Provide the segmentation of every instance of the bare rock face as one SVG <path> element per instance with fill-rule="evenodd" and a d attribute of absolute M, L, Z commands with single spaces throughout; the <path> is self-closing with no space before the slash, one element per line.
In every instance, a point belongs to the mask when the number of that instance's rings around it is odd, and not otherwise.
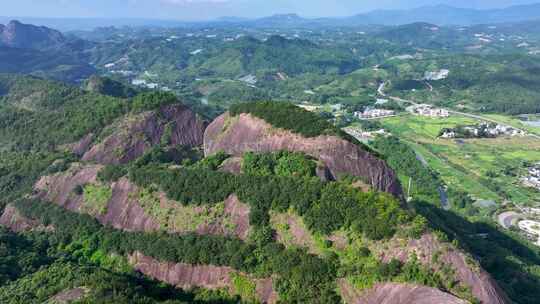
<path fill-rule="evenodd" d="M 158 261 L 139 252 L 135 252 L 129 258 L 130 262 L 136 270 L 150 277 L 184 289 L 190 289 L 195 287 L 199 287 L 207 289 L 227 289 L 234 292 L 231 275 L 238 272 L 229 267 L 222 267 L 207 265 L 193 265 L 178 263 L 167 263 Z M 256 289 L 259 299 L 263 303 L 277 303 L 277 294 L 272 288 L 272 279 L 255 279 Z"/>
<path fill-rule="evenodd" d="M 82 300 L 84 298 L 90 293 L 89 289 L 85 287 L 76 287 L 78 288 L 68 289 L 70 290 L 65 290 L 52 297 L 47 303 L 64 304 L 66 304 Z"/>
<path fill-rule="evenodd" d="M 263 120 L 248 114 L 241 114 L 236 117 L 231 117 L 227 112 L 213 121 L 207 128 L 204 135 L 204 145 L 205 155 L 210 155 L 220 151 L 237 156 L 249 151 L 256 152 L 267 152 L 283 150 L 303 152 L 322 161 L 331 173 L 333 179 L 338 179 L 343 173 L 363 178 L 375 189 L 393 194 L 397 196 L 402 196 L 402 189 L 393 170 L 386 165 L 386 163 L 354 144 L 335 136 L 320 136 L 312 138 L 305 138 L 289 131 L 276 129 Z"/>
<path fill-rule="evenodd" d="M 65 145 L 62 148 L 73 153 L 78 156 L 83 156 L 90 148 L 94 139 L 94 135 L 93 133 L 89 133 L 78 141 L 77 142 Z"/>
<path fill-rule="evenodd" d="M 231 174 L 238 175 L 242 173 L 242 158 L 238 157 L 230 157 L 223 162 L 219 169 L 221 171 L 231 173 Z"/>
<path fill-rule="evenodd" d="M 133 160 L 141 156 L 150 148 L 163 142 L 171 146 L 181 145 L 193 147 L 198 146 L 202 144 L 205 125 L 204 121 L 198 118 L 196 114 L 187 107 L 182 105 L 171 105 L 163 107 L 155 112 L 147 112 L 125 118 L 118 126 L 114 126 L 112 134 L 86 152 L 83 157 L 83 161 L 91 161 L 103 164 L 122 164 Z"/>
<path fill-rule="evenodd" d="M 0 218 L 0 225 L 5 227 L 9 229 L 14 232 L 37 231 L 43 231 L 50 232 L 54 231 L 54 226 L 51 225 L 45 226 L 39 221 L 27 218 L 21 215 L 19 211 L 12 205 L 7 205 L 4 210 L 3 214 Z"/>
<path fill-rule="evenodd" d="M 101 214 L 92 214 L 100 223 L 125 231 L 139 231 L 150 232 L 164 230 L 170 233 L 184 233 L 193 232 L 203 235 L 207 234 L 233 236 L 242 239 L 247 239 L 250 229 L 249 217 L 250 211 L 249 206 L 239 201 L 237 195 L 232 195 L 224 201 L 224 206 L 222 214 L 219 218 L 214 218 L 198 223 L 192 228 L 184 223 L 177 223 L 177 219 L 193 220 L 189 217 L 207 213 L 205 207 L 197 206 L 189 207 L 183 206 L 178 202 L 168 199 L 164 193 L 158 192 L 155 196 L 154 208 L 165 212 L 160 213 L 170 214 L 170 218 L 160 218 L 156 215 L 146 212 L 140 194 L 142 190 L 126 178 L 121 179 L 109 185 L 112 193 L 106 204 L 105 212 Z M 86 213 L 84 206 L 84 197 L 75 193 L 76 187 L 97 183 L 97 174 L 104 167 L 100 165 L 90 165 L 74 164 L 69 170 L 49 176 L 42 177 L 35 185 L 37 196 L 45 201 L 50 201 L 70 211 L 81 213 Z"/>
<path fill-rule="evenodd" d="M 406 246 L 400 245 L 385 250 L 381 254 L 383 260 L 388 261 L 394 258 L 405 262 L 414 252 L 423 264 L 438 270 L 444 264 L 451 266 L 455 271 L 456 279 L 466 286 L 471 288 L 472 294 L 483 303 L 498 304 L 511 303 L 504 292 L 497 284 L 494 279 L 473 260 L 469 258 L 461 251 L 453 248 L 447 244 L 442 243 L 432 234 L 426 234 L 417 240 L 410 240 Z M 437 263 L 434 263 L 432 258 L 436 253 L 439 257 Z"/>
<path fill-rule="evenodd" d="M 430 287 L 407 284 L 387 283 L 383 283 L 377 284 L 372 288 L 361 293 L 355 290 L 346 280 L 342 279 L 338 281 L 341 294 L 345 302 L 349 304 L 436 304 L 466 304 L 467 302 L 452 295 Z"/>
<path fill-rule="evenodd" d="M 147 215 L 137 201 L 137 196 L 130 195 L 137 192 L 137 188 L 126 179 L 121 179 L 111 185 L 112 193 L 111 199 L 107 202 L 106 213 L 95 215 L 99 222 L 105 225 L 109 225 L 115 228 L 127 231 L 155 231 L 159 229 L 159 225 L 156 220 Z M 84 202 L 83 196 L 75 193 L 75 187 L 97 182 L 97 175 L 102 166 L 100 165 L 87 165 L 75 164 L 68 171 L 49 176 L 42 177 L 34 187 L 37 192 L 37 196 L 46 201 L 52 202 L 70 211 L 82 213 Z"/>
<path fill-rule="evenodd" d="M 67 171 L 48 176 L 44 176 L 38 181 L 34 187 L 38 197 L 46 201 L 54 202 L 68 210 L 78 212 L 83 204 L 83 196 L 75 194 L 75 187 L 97 182 L 97 173 L 104 167 L 100 165 L 90 165 L 86 166 L 78 163 L 72 165 Z"/>
<path fill-rule="evenodd" d="M 224 204 L 225 206 L 224 213 L 231 221 L 234 225 L 234 230 L 231 234 L 223 223 L 219 221 L 215 223 L 209 223 L 198 226 L 197 233 L 202 235 L 206 234 L 219 235 L 230 235 L 235 236 L 243 240 L 247 240 L 250 229 L 249 217 L 250 211 L 249 206 L 241 202 L 236 195 L 231 195 L 225 200 Z"/>

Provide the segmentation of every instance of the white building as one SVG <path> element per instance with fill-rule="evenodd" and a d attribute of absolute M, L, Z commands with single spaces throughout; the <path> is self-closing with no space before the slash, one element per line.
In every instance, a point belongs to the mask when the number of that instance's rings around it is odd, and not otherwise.
<path fill-rule="evenodd" d="M 432 117 L 438 117 L 445 118 L 450 116 L 450 114 L 448 110 L 441 108 L 436 108 L 431 105 L 425 104 L 421 104 L 419 105 L 410 107 L 407 109 L 409 112 L 423 116 Z"/>
<path fill-rule="evenodd" d="M 381 118 L 395 115 L 395 111 L 391 110 L 381 109 L 368 109 L 363 112 L 355 112 L 355 116 L 361 119 Z"/>

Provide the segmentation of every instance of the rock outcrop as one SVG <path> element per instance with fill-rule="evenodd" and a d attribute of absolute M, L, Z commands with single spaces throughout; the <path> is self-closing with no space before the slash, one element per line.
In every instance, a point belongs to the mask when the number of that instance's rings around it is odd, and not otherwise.
<path fill-rule="evenodd" d="M 36 220 L 27 218 L 20 214 L 20 212 L 13 205 L 9 204 L 4 208 L 4 212 L 0 218 L 0 225 L 5 227 L 9 229 L 14 232 L 37 231 L 43 231 L 50 232 L 54 231 L 54 226 L 52 225 L 45 226 L 40 222 Z"/>
<path fill-rule="evenodd" d="M 47 301 L 46 303 L 57 304 L 66 304 L 80 301 L 81 300 L 87 296 L 91 291 L 91 290 L 85 287 L 76 287 L 78 288 L 74 288 L 66 290 L 65 290 L 57 294 Z"/>
<path fill-rule="evenodd" d="M 338 179 L 341 175 L 351 175 L 359 177 L 367 182 L 375 189 L 393 194 L 397 196 L 402 196 L 402 189 L 394 171 L 384 162 L 355 144 L 335 136 L 320 136 L 312 138 L 306 138 L 286 130 L 276 129 L 265 121 L 248 114 L 241 114 L 232 118 L 227 112 L 214 120 L 207 128 L 204 135 L 204 144 L 205 156 L 221 151 L 240 157 L 245 152 L 266 152 L 283 150 L 303 152 L 322 161 L 326 166 L 334 179 Z"/>
<path fill-rule="evenodd" d="M 235 293 L 231 275 L 238 272 L 229 267 L 222 267 L 207 265 L 193 265 L 178 263 L 167 263 L 158 261 L 139 252 L 135 252 L 129 258 L 130 262 L 136 270 L 150 277 L 184 289 L 190 289 L 195 287 L 199 287 L 209 289 L 227 289 L 233 293 Z M 256 289 L 257 295 L 262 303 L 276 303 L 278 298 L 277 293 L 272 289 L 272 279 L 253 279 L 256 285 Z"/>
<path fill-rule="evenodd" d="M 472 258 L 468 258 L 462 251 L 454 248 L 448 244 L 441 243 L 433 234 L 426 234 L 417 240 L 409 240 L 405 246 L 399 242 L 379 253 L 382 259 L 387 262 L 394 258 L 405 262 L 414 253 L 422 264 L 426 265 L 436 270 L 440 270 L 440 268 L 443 264 L 448 265 L 455 270 L 455 277 L 460 282 L 471 289 L 472 295 L 483 303 L 498 304 L 510 303 L 506 295 L 491 276 L 476 263 Z M 434 254 L 438 256 L 436 264 L 433 261 Z"/>
<path fill-rule="evenodd" d="M 203 206 L 183 206 L 178 202 L 168 199 L 164 193 L 158 192 L 152 197 L 151 202 L 144 202 L 140 195 L 141 189 L 126 178 L 122 178 L 115 182 L 110 184 L 111 196 L 106 203 L 105 213 L 101 214 L 92 214 L 100 223 L 125 231 L 141 231 L 150 232 L 164 230 L 170 233 L 183 233 L 194 232 L 200 234 L 207 234 L 233 236 L 243 239 L 247 239 L 250 229 L 249 216 L 250 210 L 249 206 L 239 201 L 237 195 L 232 195 L 224 201 L 222 214 L 215 218 L 204 218 L 209 210 Z M 76 187 L 91 184 L 97 184 L 97 174 L 104 167 L 100 165 L 90 165 L 74 164 L 68 171 L 49 176 L 42 177 L 35 185 L 35 190 L 38 197 L 45 201 L 52 202 L 70 211 L 81 213 L 88 213 L 84 207 L 84 197 L 75 193 Z M 144 203 L 148 209 L 160 211 L 153 214 L 144 209 Z M 193 216 L 199 216 L 202 220 L 193 220 Z M 161 217 L 164 213 L 167 217 Z M 147 204 L 156 204 L 151 206 Z"/>
<path fill-rule="evenodd" d="M 345 280 L 341 278 L 338 283 L 342 297 L 347 304 L 436 304 L 465 304 L 469 302 L 460 299 L 450 294 L 444 292 L 437 289 L 428 287 L 408 284 L 386 283 L 381 283 L 377 284 L 371 289 L 361 292 L 358 291 Z"/>
<path fill-rule="evenodd" d="M 179 145 L 192 147 L 199 146 L 203 143 L 203 137 L 206 123 L 187 107 L 183 105 L 170 105 L 163 107 L 157 111 L 153 112 L 146 112 L 125 118 L 117 125 L 111 126 L 112 133 L 99 143 L 90 148 L 81 159 L 84 161 L 90 161 L 102 164 L 122 164 L 127 163 L 141 156 L 152 147 L 165 142 L 168 146 L 175 146 Z"/>
<path fill-rule="evenodd" d="M 26 24 L 14 20 L 5 25 L 0 25 L 0 45 L 19 48 L 39 49 L 57 46 L 66 42 L 65 37 L 58 31 L 42 26 L 37 26 Z"/>

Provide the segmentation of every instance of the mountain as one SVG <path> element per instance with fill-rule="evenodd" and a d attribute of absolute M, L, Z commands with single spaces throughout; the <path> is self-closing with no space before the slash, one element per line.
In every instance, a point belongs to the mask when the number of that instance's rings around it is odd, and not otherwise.
<path fill-rule="evenodd" d="M 18 48 L 33 49 L 39 49 L 55 47 L 66 42 L 66 38 L 58 31 L 42 26 L 36 26 L 28 24 L 24 24 L 18 21 L 13 20 L 6 25 L 0 25 L 0 45 Z"/>
<path fill-rule="evenodd" d="M 460 8 L 444 5 L 425 6 L 407 10 L 378 10 L 343 18 L 330 18 L 326 17 L 318 18 L 304 18 L 296 14 L 280 14 L 262 18 L 247 20 L 241 19 L 227 18 L 225 23 L 221 20 L 195 23 L 186 23 L 186 25 L 197 26 L 206 26 L 211 25 L 216 22 L 223 26 L 247 26 L 265 28 L 301 28 L 346 26 L 356 26 L 376 24 L 379 25 L 400 25 L 421 22 L 431 23 L 439 25 L 468 25 L 492 23 L 517 22 L 540 19 L 540 3 L 536 4 L 512 6 L 506 8 L 485 10 L 464 8 Z"/>
<path fill-rule="evenodd" d="M 534 19 L 538 19 L 540 15 L 540 4 L 530 4 L 532 5 L 513 6 L 501 9 L 483 10 L 459 8 L 445 5 L 427 6 L 409 10 L 380 10 L 358 15 L 347 19 L 345 23 L 356 24 L 364 24 L 368 23 L 390 25 L 398 25 L 419 22 L 424 22 L 433 23 L 439 25 L 466 25 L 488 23 L 515 22 Z"/>
<path fill-rule="evenodd" d="M 120 27 L 124 26 L 143 27 L 186 27 L 197 28 L 217 26 L 222 27 L 236 27 L 241 26 L 267 28 L 306 28 L 330 26 L 356 26 L 377 24 L 378 25 L 399 25 L 418 22 L 425 22 L 440 25 L 467 25 L 508 22 L 517 22 L 540 19 L 540 3 L 536 4 L 520 5 L 497 9 L 480 9 L 460 8 L 447 5 L 439 5 L 427 6 L 406 10 L 377 10 L 348 17 L 338 17 L 305 18 L 293 13 L 289 14 L 280 14 L 256 19 L 252 19 L 230 16 L 220 18 L 213 20 L 194 22 L 185 22 L 174 20 L 128 19 L 108 19 L 90 18 L 86 19 L 64 18 L 43 18 L 19 17 L 27 23 L 40 24 L 68 31 L 83 30 L 90 30 L 97 27 L 112 26 Z M 8 19 L 8 17 L 0 17 L 0 21 Z"/>
<path fill-rule="evenodd" d="M 26 102 L 29 93 L 17 91 L 23 81 L 37 93 L 44 86 L 56 87 L 55 94 L 104 99 L 104 103 L 79 99 L 79 103 L 93 104 L 94 115 L 114 103 L 125 108 L 113 116 L 103 118 L 79 137 L 86 147 L 70 156 L 59 154 L 48 159 L 49 166 L 22 166 L 17 170 L 45 168 L 36 176 L 28 194 L 12 201 L 3 208 L 0 224 L 13 231 L 4 233 L 0 242 L 26 236 L 26 246 L 9 246 L 10 279 L 0 289 L 0 301 L 11 304 L 22 298 L 28 303 L 37 303 L 75 293 L 79 299 L 100 303 L 109 293 L 99 291 L 108 286 L 93 282 L 70 284 L 74 280 L 58 280 L 52 273 L 62 265 L 74 265 L 60 277 L 70 277 L 89 262 L 94 267 L 92 273 L 107 270 L 112 274 L 132 274 L 133 284 L 142 284 L 145 277 L 196 293 L 202 289 L 222 291 L 211 295 L 212 302 L 237 303 L 241 300 L 265 303 L 399 303 L 403 300 L 416 303 L 464 304 L 470 301 L 498 304 L 509 303 L 504 293 L 490 275 L 465 251 L 428 227 L 426 220 L 403 201 L 397 175 L 378 156 L 317 115 L 285 103 L 262 102 L 236 105 L 208 126 L 193 112 L 168 93 L 145 93 L 130 100 L 114 99 L 29 78 L 5 80 L 9 106 L 72 112 L 87 111 L 67 102 L 55 104 L 51 98 L 35 95 L 33 103 Z M 48 259 L 14 258 L 29 255 L 30 247 L 48 252 Z M 240 162 L 239 171 L 230 172 L 225 169 L 225 162 Z M 80 143 L 74 145 L 54 145 L 52 150 L 69 150 Z M 77 115 L 67 115 L 62 125 L 77 121 Z M 158 298 L 164 301 L 177 294 L 160 292 Z M 145 303 L 140 299 L 128 303 Z M 60 143 L 69 140 L 59 136 Z M 118 297 L 131 297 L 128 292 Z M 42 286 L 34 293 L 35 285 Z"/>
<path fill-rule="evenodd" d="M 72 82 L 78 81 L 87 77 L 95 72 L 94 68 L 92 67 L 80 56 L 85 48 L 90 47 L 90 44 L 82 40 L 74 38 L 70 39 L 66 38 L 63 34 L 56 30 L 42 26 L 36 26 L 28 24 L 24 24 L 18 21 L 11 21 L 6 25 L 0 25 L 0 73 L 13 73 L 30 74 L 38 76 L 51 78 L 63 81 Z"/>

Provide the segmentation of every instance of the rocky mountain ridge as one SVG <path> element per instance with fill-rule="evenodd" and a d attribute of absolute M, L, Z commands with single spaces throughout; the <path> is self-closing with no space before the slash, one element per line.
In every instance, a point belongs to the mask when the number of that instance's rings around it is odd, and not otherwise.
<path fill-rule="evenodd" d="M 34 186 L 34 196 L 44 204 L 53 203 L 69 211 L 89 215 L 103 225 L 122 231 L 148 233 L 162 231 L 172 235 L 187 233 L 233 237 L 248 242 L 250 234 L 250 207 L 240 202 L 237 196 L 232 195 L 223 202 L 223 210 L 216 214 L 213 210 L 202 206 L 182 206 L 182 202 L 171 201 L 164 193 L 154 192 L 150 194 L 134 184 L 125 176 L 113 182 L 99 181 L 98 174 L 105 166 L 129 164 L 156 146 L 164 144 L 170 146 L 183 145 L 193 147 L 204 145 L 204 152 L 208 157 L 223 152 L 236 156 L 236 169 L 241 168 L 241 156 L 246 152 L 269 152 L 285 150 L 305 153 L 321 161 L 328 171 L 329 178 L 337 180 L 344 175 L 355 176 L 375 190 L 388 192 L 399 197 L 403 194 L 394 172 L 383 161 L 366 150 L 342 138 L 324 135 L 308 138 L 274 127 L 267 122 L 248 114 L 243 114 L 233 117 L 226 113 L 215 119 L 208 127 L 187 107 L 180 105 L 169 105 L 133 116 L 126 116 L 111 126 L 109 135 L 99 139 L 90 134 L 71 147 L 82 157 L 81 163 L 73 163 L 69 169 L 42 177 Z M 127 258 L 135 269 L 152 278 L 183 288 L 234 288 L 231 284 L 234 271 L 229 267 L 206 265 L 194 265 L 161 260 L 136 252 L 132 252 Z M 348 303 L 376 303 L 403 304 L 412 302 L 425 303 L 432 301 L 444 304 L 460 304 L 466 302 L 447 292 L 431 287 L 406 284 L 381 283 L 360 292 L 345 281 L 338 279 L 341 297 Z M 474 296 L 484 303 L 508 303 L 504 294 L 488 274 L 472 265 L 466 263 L 465 254 L 453 249 L 441 258 L 456 271 L 458 280 L 471 290 Z M 410 240 L 408 245 L 391 248 L 380 258 L 387 263 L 391 257 L 406 263 L 411 253 L 417 253 L 422 263 L 430 267 L 430 257 L 444 246 L 434 239 L 424 236 L 418 240 Z M 37 219 L 22 217 L 14 206 L 8 206 L 0 220 L 1 224 L 15 231 L 40 230 L 54 233 L 54 226 L 44 226 Z M 277 288 L 270 279 L 257 278 L 255 290 L 262 303 L 275 303 L 278 297 Z M 201 213 L 212 216 L 212 222 L 193 221 Z M 88 188 L 98 194 L 87 193 Z M 171 216 L 180 220 L 171 220 Z"/>
<path fill-rule="evenodd" d="M 38 49 L 54 47 L 64 43 L 67 41 L 61 32 L 49 28 L 44 26 L 37 26 L 28 24 L 24 24 L 16 20 L 12 20 L 7 25 L 0 25 L 0 45 L 17 48 L 34 49 Z"/>
<path fill-rule="evenodd" d="M 275 129 L 268 123 L 263 120 L 248 114 L 241 114 L 237 117 L 231 117 L 227 112 L 213 121 L 206 129 L 204 140 L 205 155 L 211 155 L 219 151 L 238 156 L 246 152 L 266 152 L 283 150 L 303 152 L 322 161 L 329 170 L 333 179 L 336 180 L 345 175 L 358 177 L 376 190 L 387 192 L 398 196 L 402 196 L 402 189 L 393 170 L 381 160 L 354 144 L 335 136 L 321 136 L 313 138 L 306 138 L 288 131 Z"/>

